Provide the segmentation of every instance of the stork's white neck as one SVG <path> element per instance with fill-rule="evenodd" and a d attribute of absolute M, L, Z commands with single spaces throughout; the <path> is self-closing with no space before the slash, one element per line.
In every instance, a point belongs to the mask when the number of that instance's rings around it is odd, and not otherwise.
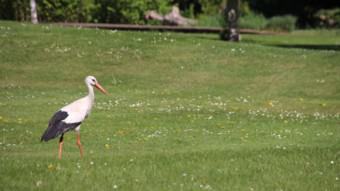
<path fill-rule="evenodd" d="M 94 94 L 94 90 L 92 85 L 88 84 L 87 83 L 88 91 L 88 96 L 92 102 L 93 102 L 95 98 Z"/>

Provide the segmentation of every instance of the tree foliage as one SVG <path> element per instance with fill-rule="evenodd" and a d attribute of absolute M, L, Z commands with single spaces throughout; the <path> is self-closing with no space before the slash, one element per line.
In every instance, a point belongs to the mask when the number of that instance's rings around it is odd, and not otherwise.
<path fill-rule="evenodd" d="M 164 12 L 168 7 L 168 1 L 164 0 L 94 0 L 95 8 L 93 11 L 94 22 L 98 22 L 123 23 L 133 23 L 137 24 L 144 23 L 144 15 L 146 11 L 151 10 L 155 10 L 159 12 Z"/>
<path fill-rule="evenodd" d="M 28 0 L 0 0 L 0 19 L 9 20 L 15 20 L 22 21 L 29 20 L 30 16 L 30 5 Z"/>
<path fill-rule="evenodd" d="M 81 0 L 37 0 L 37 3 L 39 7 L 38 12 L 40 20 L 47 22 L 59 22 L 63 21 L 70 22 L 81 22 L 88 21 L 92 18 L 89 15 L 91 7 L 91 5 L 84 5 L 83 1 Z"/>
<path fill-rule="evenodd" d="M 251 9 L 262 14 L 267 17 L 270 17 L 278 15 L 285 15 L 289 14 L 294 15 L 298 17 L 298 21 L 297 21 L 300 26 L 316 26 L 316 21 L 314 15 L 321 9 L 329 9 L 331 8 L 340 7 L 340 1 L 338 0 L 286 0 L 282 1 L 266 0 L 243 0 L 248 2 Z"/>
<path fill-rule="evenodd" d="M 131 23 L 140 24 L 145 23 L 144 13 L 149 10 L 154 10 L 163 14 L 171 10 L 171 6 L 176 5 L 180 7 L 183 16 L 199 18 L 214 18 L 205 16 L 215 16 L 222 12 L 223 6 L 228 0 L 36 0 L 38 7 L 38 16 L 40 21 L 45 22 L 93 22 L 116 23 Z M 251 12 L 263 15 L 267 18 L 279 15 L 293 15 L 298 17 L 297 23 L 301 26 L 317 26 L 321 21 L 315 18 L 320 9 L 326 10 L 340 7 L 340 0 L 288 0 L 282 1 L 276 0 L 241 0 L 241 13 L 243 17 Z M 30 21 L 29 0 L 0 0 L 0 19 L 6 20 Z M 335 14 L 334 18 L 337 18 Z"/>

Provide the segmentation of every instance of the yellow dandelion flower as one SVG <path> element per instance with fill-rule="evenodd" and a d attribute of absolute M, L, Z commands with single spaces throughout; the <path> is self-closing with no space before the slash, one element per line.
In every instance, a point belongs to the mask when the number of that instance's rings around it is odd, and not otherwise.
<path fill-rule="evenodd" d="M 271 107 L 275 106 L 274 105 L 272 100 L 270 100 L 269 102 L 268 100 L 268 105 Z"/>
<path fill-rule="evenodd" d="M 49 164 L 48 166 L 48 170 L 53 171 L 55 168 L 53 164 Z"/>

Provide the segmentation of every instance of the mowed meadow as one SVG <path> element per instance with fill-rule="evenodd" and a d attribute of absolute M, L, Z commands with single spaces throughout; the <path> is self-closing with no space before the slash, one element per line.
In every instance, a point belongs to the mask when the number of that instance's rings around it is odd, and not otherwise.
<path fill-rule="evenodd" d="M 340 189 L 340 32 L 323 30 L 299 31 L 287 34 L 259 36 L 255 35 L 243 35 L 240 44 L 221 41 L 214 34 L 191 34 L 160 32 L 134 32 L 73 28 L 64 28 L 52 25 L 34 25 L 0 21 L 0 190 L 146 190 L 151 191 L 188 190 L 295 191 L 335 191 Z M 84 77 L 93 74 L 110 94 L 105 96 L 96 90 L 96 104 L 90 116 L 81 126 L 81 134 L 85 157 L 80 158 L 75 133 L 69 132 L 64 137 L 64 151 L 62 160 L 57 159 L 58 139 L 40 143 L 40 138 L 54 112 L 66 104 L 87 94 Z"/>

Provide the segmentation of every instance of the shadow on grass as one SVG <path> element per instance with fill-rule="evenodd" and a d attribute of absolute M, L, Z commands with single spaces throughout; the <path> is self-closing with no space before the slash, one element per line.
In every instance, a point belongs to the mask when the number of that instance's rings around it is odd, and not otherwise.
<path fill-rule="evenodd" d="M 323 44 L 325 45 L 313 44 L 273 44 L 268 46 L 272 46 L 284 48 L 299 48 L 303 49 L 320 50 L 329 50 L 340 51 L 340 45 L 331 45 Z"/>
<path fill-rule="evenodd" d="M 265 41 L 250 39 L 243 39 L 241 42 L 249 43 L 254 44 L 260 44 L 266 46 L 276 47 L 285 48 L 295 48 L 299 49 L 316 50 L 325 50 L 340 51 L 340 45 L 334 44 L 288 44 L 284 43 L 280 44 L 279 42 L 269 43 Z"/>
<path fill-rule="evenodd" d="M 242 42 L 256 44 L 260 44 L 266 46 L 276 47 L 285 48 L 295 48 L 299 49 L 316 50 L 325 50 L 340 51 L 340 45 L 332 44 L 288 44 L 270 43 L 264 42 L 251 39 L 244 39 Z"/>
<path fill-rule="evenodd" d="M 273 43 L 269 43 L 265 41 L 250 39 L 245 38 L 247 39 L 241 39 L 240 43 L 260 44 L 260 45 L 273 47 L 286 48 L 306 49 L 307 50 L 325 50 L 336 51 L 340 51 L 340 45 L 334 44 L 281 44 L 278 42 Z M 203 39 L 207 40 L 222 41 L 219 37 L 220 36 L 207 36 L 201 35 L 197 37 Z M 223 42 L 227 42 L 229 41 L 225 41 Z"/>

